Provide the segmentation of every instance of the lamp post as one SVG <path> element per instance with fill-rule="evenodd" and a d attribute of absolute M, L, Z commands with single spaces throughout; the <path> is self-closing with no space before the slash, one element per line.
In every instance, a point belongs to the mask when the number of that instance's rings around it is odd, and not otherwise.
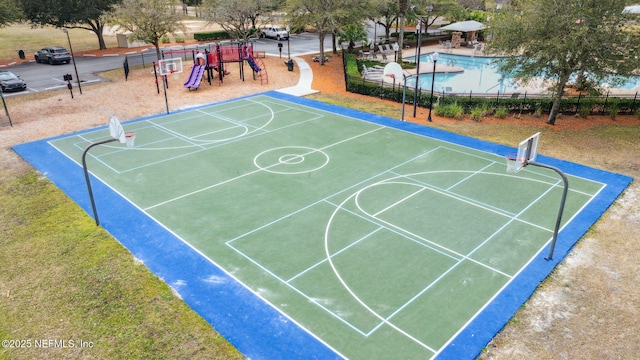
<path fill-rule="evenodd" d="M 419 86 L 420 63 L 421 51 L 421 45 L 422 37 L 421 39 L 423 19 L 419 17 L 418 24 L 418 41 L 417 45 L 416 66 L 416 75 L 417 73 L 416 81 L 414 89 L 414 96 L 413 107 L 414 105 L 413 113 L 413 117 L 416 117 L 417 105 L 417 98 Z M 428 19 L 430 14 L 433 10 L 433 6 L 431 5 L 426 6 L 426 10 L 428 14 L 427 17 L 427 21 L 425 27 L 425 32 L 428 32 Z M 415 11 L 415 6 L 411 8 Z"/>
<path fill-rule="evenodd" d="M 432 82 L 431 87 L 431 93 L 429 107 L 429 111 L 427 120 L 428 122 L 432 122 L 432 118 L 431 116 L 433 104 L 433 99 L 434 87 L 436 68 L 436 64 L 439 56 L 439 52 L 434 52 L 432 56 L 433 64 Z"/>
<path fill-rule="evenodd" d="M 419 88 L 420 61 L 421 51 L 421 29 L 422 19 L 419 19 L 418 26 L 418 41 L 417 45 L 416 66 L 416 80 L 414 88 L 413 111 L 413 117 L 416 117 L 417 105 L 417 99 Z"/>
<path fill-rule="evenodd" d="M 62 27 L 62 31 L 66 34 L 68 41 L 70 51 L 73 63 L 75 73 L 79 91 L 81 95 L 82 94 L 81 83 L 79 78 L 74 55 L 72 48 L 68 31 L 68 29 Z"/>
<path fill-rule="evenodd" d="M 288 26 L 286 27 L 287 35 L 287 46 L 288 58 L 289 62 L 291 60 L 290 53 L 290 27 Z"/>
<path fill-rule="evenodd" d="M 394 62 L 397 62 L 397 55 L 399 48 L 399 46 L 397 42 L 393 44 L 392 47 L 394 51 Z"/>

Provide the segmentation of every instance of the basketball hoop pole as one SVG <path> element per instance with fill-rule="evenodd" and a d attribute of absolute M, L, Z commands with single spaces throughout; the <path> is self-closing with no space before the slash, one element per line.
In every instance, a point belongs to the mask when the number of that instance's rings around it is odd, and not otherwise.
<path fill-rule="evenodd" d="M 552 241 L 550 245 L 550 250 L 549 255 L 544 260 L 552 260 L 562 217 L 566 200 L 569 185 L 568 184 L 568 180 L 565 174 L 559 169 L 553 166 L 547 165 L 531 161 L 526 163 L 528 165 L 532 165 L 549 169 L 556 171 L 561 177 L 563 181 L 564 185 L 563 191 L 558 213 L 553 235 Z"/>
<path fill-rule="evenodd" d="M 88 152 L 92 147 L 116 141 L 119 139 L 113 138 L 94 143 L 88 146 L 84 151 L 82 157 L 82 161 L 84 173 L 89 195 L 96 224 L 96 227 L 100 225 L 98 216 L 95 202 L 93 194 L 89 175 L 86 163 L 86 156 Z"/>
<path fill-rule="evenodd" d="M 165 75 L 163 76 L 162 77 L 163 83 L 163 87 L 164 95 L 165 99 L 166 113 L 169 114 L 169 110 L 167 92 L 167 76 Z"/>

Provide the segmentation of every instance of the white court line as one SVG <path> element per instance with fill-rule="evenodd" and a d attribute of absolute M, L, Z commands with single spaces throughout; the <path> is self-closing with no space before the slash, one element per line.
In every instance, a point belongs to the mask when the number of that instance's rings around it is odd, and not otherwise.
<path fill-rule="evenodd" d="M 323 305 L 319 304 L 317 305 L 321 306 Z M 378 175 L 377 175 L 375 176 L 380 176 Z M 344 190 L 342 191 L 347 191 L 345 190 Z M 236 251 L 238 250 L 236 249 L 235 249 Z M 589 195 L 588 193 L 587 195 Z M 230 246 L 230 245 L 229 244 L 229 246 Z M 241 252 L 240 251 L 240 253 L 241 253 Z M 325 259 L 325 261 L 326 261 L 326 260 Z"/>
<path fill-rule="evenodd" d="M 280 163 L 275 163 L 272 165 L 268 166 L 258 169 L 246 173 L 203 188 L 175 197 L 148 207 L 144 209 L 146 211 L 181 199 L 200 193 L 231 182 L 254 174 L 276 166 L 280 166 Z M 360 137 L 368 135 L 381 129 L 384 127 L 380 127 L 375 129 L 353 136 L 325 146 L 321 148 L 308 152 L 308 154 L 321 150 L 324 150 L 342 143 L 347 142 Z"/>
<path fill-rule="evenodd" d="M 358 193 L 367 189 L 365 188 L 355 194 L 354 193 L 357 208 L 364 214 L 389 227 L 398 230 L 399 232 L 407 234 L 408 236 L 419 240 L 450 253 L 459 258 L 463 258 L 475 263 L 490 270 L 500 274 L 510 279 L 510 275 L 481 262 L 470 258 L 464 254 L 458 252 L 436 242 L 428 239 L 396 225 L 390 222 L 375 216 L 364 210 L 359 204 L 357 200 Z M 437 193 L 456 199 L 456 197 L 450 194 L 445 193 L 438 190 L 425 187 L 427 189 Z M 488 209 L 486 209 L 501 216 L 509 218 L 507 215 Z M 482 207 L 472 203 L 469 204 L 473 205 L 482 208 Z M 468 201 L 459 199 L 458 200 L 468 203 Z M 414 183 L 409 185 L 415 185 Z"/>
<path fill-rule="evenodd" d="M 360 302 L 362 306 L 369 310 L 372 314 L 397 330 L 403 332 L 403 330 L 394 326 L 393 324 L 389 322 L 395 315 L 399 313 L 416 299 L 433 286 L 448 273 L 451 271 L 466 259 L 493 270 L 493 271 L 501 274 L 508 279 L 507 284 L 514 278 L 509 275 L 478 262 L 468 257 L 471 255 L 512 222 L 516 220 L 516 217 L 512 217 L 508 222 L 504 224 L 483 242 L 465 256 L 459 259 L 456 264 L 452 266 L 431 283 L 418 293 L 411 299 L 397 309 L 391 314 L 385 318 L 375 312 L 362 301 L 357 296 L 346 284 L 341 278 L 337 270 L 333 265 L 330 258 L 331 256 L 327 259 L 330 263 L 336 275 L 348 292 L 350 292 L 356 301 Z M 378 222 L 390 224 L 375 216 L 395 206 L 419 193 L 425 189 L 421 189 L 405 197 L 400 201 L 374 214 L 367 214 L 358 204 L 358 207 L 363 213 L 368 215 L 374 219 L 373 223 L 379 225 Z M 516 216 L 519 216 L 545 196 L 554 188 L 559 185 L 559 180 L 554 184 L 549 184 L 549 188 L 538 196 L 538 198 L 533 201 L 526 207 L 521 210 Z M 341 205 L 345 204 L 351 197 L 337 207 L 340 210 L 352 212 Z M 409 233 L 407 234 L 415 235 L 408 231 L 398 227 L 396 227 L 399 231 Z M 372 220 L 363 216 L 363 219 L 370 221 Z M 420 342 L 416 340 L 418 344 L 425 345 Z M 447 250 L 453 253 L 457 253 L 452 250 Z M 384 181 L 382 183 L 389 183 Z M 327 254 L 329 254 L 327 248 Z M 336 211 L 334 215 L 338 212 Z"/>

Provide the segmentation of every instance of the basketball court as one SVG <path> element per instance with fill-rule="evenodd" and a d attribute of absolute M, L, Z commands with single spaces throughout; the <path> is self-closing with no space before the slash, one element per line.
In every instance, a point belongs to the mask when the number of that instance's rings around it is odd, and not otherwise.
<path fill-rule="evenodd" d="M 582 236 L 630 183 L 631 178 L 544 156 L 544 138 L 537 135 L 509 147 L 275 92 L 271 92 L 162 115 L 106 126 L 78 133 L 16 146 L 16 151 L 70 196 L 143 263 L 178 292 L 179 296 L 250 359 L 356 359 L 475 358 Z"/>

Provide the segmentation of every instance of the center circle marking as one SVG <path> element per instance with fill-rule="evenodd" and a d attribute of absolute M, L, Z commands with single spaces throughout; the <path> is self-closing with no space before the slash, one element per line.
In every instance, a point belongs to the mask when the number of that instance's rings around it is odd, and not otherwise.
<path fill-rule="evenodd" d="M 329 161 L 329 157 L 324 151 L 310 147 L 298 146 L 286 146 L 266 150 L 257 155 L 254 159 L 254 165 L 260 169 L 271 173 L 287 175 L 309 173 L 320 169 L 327 165 Z"/>

